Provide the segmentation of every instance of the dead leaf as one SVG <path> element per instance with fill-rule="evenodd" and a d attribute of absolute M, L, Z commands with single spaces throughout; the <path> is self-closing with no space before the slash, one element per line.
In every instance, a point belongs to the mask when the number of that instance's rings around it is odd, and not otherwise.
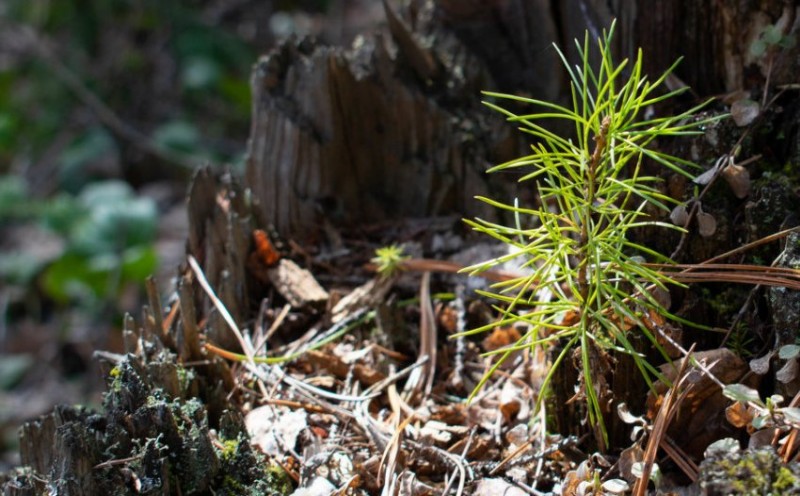
<path fill-rule="evenodd" d="M 704 452 L 704 458 L 719 457 L 723 457 L 730 456 L 740 451 L 741 449 L 738 441 L 730 437 L 726 437 L 718 440 L 710 444 Z"/>
<path fill-rule="evenodd" d="M 325 369 L 340 379 L 346 378 L 349 374 L 353 374 L 359 382 L 368 386 L 373 385 L 382 380 L 385 379 L 385 375 L 366 364 L 358 363 L 352 364 L 335 355 L 317 350 L 308 350 L 306 354 L 314 366 Z"/>
<path fill-rule="evenodd" d="M 431 407 L 430 419 L 437 420 L 450 425 L 464 425 L 467 420 L 466 409 L 464 404 L 454 403 L 455 404 L 437 405 Z"/>
<path fill-rule="evenodd" d="M 446 450 L 450 453 L 457 454 L 471 460 L 481 460 L 486 461 L 497 455 L 496 450 L 492 450 L 492 444 L 483 437 L 479 436 L 475 437 L 469 436 L 464 436 Z M 465 454 L 465 449 L 467 449 Z"/>
<path fill-rule="evenodd" d="M 620 494 L 624 494 L 630 490 L 630 486 L 626 481 L 619 479 L 609 479 L 602 483 L 602 487 L 605 492 L 609 494 L 615 495 Z"/>
<path fill-rule="evenodd" d="M 670 219 L 672 223 L 676 225 L 681 227 L 685 226 L 688 219 L 688 213 L 685 205 L 681 204 L 672 209 L 670 215 Z"/>
<path fill-rule="evenodd" d="M 630 483 L 636 482 L 637 477 L 633 475 L 632 469 L 634 464 L 642 462 L 644 454 L 642 448 L 637 445 L 634 445 L 623 450 L 618 461 L 618 465 L 621 476 Z"/>
<path fill-rule="evenodd" d="M 468 409 L 468 418 L 465 425 L 479 426 L 489 431 L 497 430 L 496 429 L 498 422 L 498 413 L 496 404 L 486 405 L 478 403 Z"/>
<path fill-rule="evenodd" d="M 774 353 L 775 352 L 771 351 L 762 357 L 757 358 L 750 360 L 749 365 L 751 370 L 756 374 L 760 375 L 764 375 L 768 373 L 770 366 L 770 362 Z"/>
<path fill-rule="evenodd" d="M 709 237 L 713 235 L 716 231 L 717 223 L 714 217 L 710 214 L 700 211 L 696 215 L 698 226 L 698 231 L 701 236 L 705 237 Z"/>
<path fill-rule="evenodd" d="M 759 449 L 764 447 L 771 446 L 778 430 L 777 428 L 767 428 L 756 431 L 752 434 L 748 443 L 748 449 L 751 450 Z"/>
<path fill-rule="evenodd" d="M 478 496 L 493 496 L 497 495 L 514 496 L 525 496 L 527 493 L 518 487 L 513 485 L 501 478 L 484 478 L 478 482 L 474 491 L 472 494 Z"/>
<path fill-rule="evenodd" d="M 521 409 L 521 403 L 520 401 L 523 397 L 523 391 L 513 383 L 509 381 L 504 384 L 500 396 L 500 402 L 499 409 L 503 416 L 504 421 L 507 425 L 514 420 Z"/>
<path fill-rule="evenodd" d="M 459 318 L 457 310 L 452 306 L 439 303 L 436 307 L 435 312 L 438 325 L 445 330 L 447 334 L 452 334 L 458 331 L 458 322 Z"/>
<path fill-rule="evenodd" d="M 566 327 L 570 327 L 576 324 L 580 321 L 580 312 L 573 310 L 568 310 L 563 316 L 560 325 Z"/>
<path fill-rule="evenodd" d="M 453 438 L 453 433 L 449 431 L 449 426 L 441 422 L 432 420 L 427 422 L 419 431 L 420 438 L 427 444 L 429 443 L 437 446 L 441 448 L 445 447 L 451 443 Z"/>
<path fill-rule="evenodd" d="M 758 102 L 746 98 L 735 101 L 731 106 L 731 116 L 738 127 L 743 127 L 749 125 L 757 118 L 760 112 L 760 106 Z"/>
<path fill-rule="evenodd" d="M 745 99 L 749 98 L 750 94 L 748 91 L 742 90 L 735 90 L 726 94 L 722 95 L 721 100 L 725 105 L 730 105 L 739 100 Z"/>
<path fill-rule="evenodd" d="M 796 378 L 798 373 L 798 362 L 795 358 L 787 361 L 781 369 L 776 372 L 776 380 L 784 384 L 788 384 Z"/>
<path fill-rule="evenodd" d="M 582 493 L 580 491 L 580 485 L 583 483 L 593 479 L 594 473 L 590 465 L 588 460 L 584 460 L 577 468 L 568 472 L 567 473 L 562 483 L 562 496 L 577 496 Z"/>
<path fill-rule="evenodd" d="M 670 308 L 672 305 L 672 298 L 669 290 L 661 288 L 655 288 L 650 291 L 650 293 L 660 305 L 664 308 Z M 661 323 L 663 324 L 663 318 Z"/>
<path fill-rule="evenodd" d="M 714 166 L 709 169 L 692 180 L 694 183 L 700 185 L 708 185 L 725 163 L 725 157 L 722 158 L 717 160 Z"/>
<path fill-rule="evenodd" d="M 506 433 L 505 438 L 511 450 L 515 450 L 519 447 L 529 442 L 530 438 L 530 435 L 528 427 L 524 422 L 516 425 Z"/>
<path fill-rule="evenodd" d="M 632 414 L 625 403 L 619 403 L 617 407 L 617 411 L 618 415 L 623 422 L 629 425 L 638 424 L 645 424 L 646 422 L 643 416 L 637 416 Z"/>
<path fill-rule="evenodd" d="M 263 230 L 257 228 L 252 235 L 255 247 L 255 253 L 261 263 L 268 268 L 274 267 L 281 258 L 281 254 L 275 247 L 267 233 Z"/>
<path fill-rule="evenodd" d="M 750 193 L 751 187 L 751 183 L 749 171 L 744 167 L 736 164 L 732 164 L 723 169 L 721 175 L 726 180 L 735 196 L 740 199 L 746 198 Z"/>
<path fill-rule="evenodd" d="M 690 366 L 685 381 L 693 386 L 684 400 L 679 405 L 673 421 L 668 431 L 670 437 L 690 455 L 699 456 L 711 441 L 730 434 L 731 426 L 725 418 L 725 412 L 731 401 L 723 396 L 721 388 L 697 367 Z M 744 381 L 748 387 L 756 387 L 759 377 L 751 374 L 747 379 L 743 379 L 749 368 L 746 362 L 729 349 L 721 348 L 694 353 L 693 358 L 710 370 L 723 384 L 732 384 Z M 659 399 L 670 387 L 658 380 L 653 386 L 659 397 L 650 393 L 647 402 L 647 412 L 648 418 L 654 419 L 658 411 Z M 674 383 L 683 358 L 659 367 L 662 373 L 670 383 Z"/>
<path fill-rule="evenodd" d="M 276 456 L 284 455 L 286 449 L 294 449 L 299 435 L 303 431 L 308 427 L 306 410 L 296 410 L 268 405 L 257 408 L 248 413 L 245 419 L 245 425 L 253 443 L 259 446 L 264 453 Z"/>
<path fill-rule="evenodd" d="M 327 439 L 329 436 L 329 432 L 325 429 L 319 426 L 311 426 L 310 429 L 314 434 L 316 436 L 321 439 Z"/>
<path fill-rule="evenodd" d="M 488 352 L 497 350 L 518 342 L 521 338 L 519 331 L 513 326 L 506 326 L 502 327 L 496 327 L 489 336 L 486 337 L 483 341 L 484 350 Z"/>
<path fill-rule="evenodd" d="M 753 418 L 753 414 L 745 404 L 737 401 L 726 408 L 726 418 L 730 424 L 738 428 L 742 428 L 749 425 Z"/>

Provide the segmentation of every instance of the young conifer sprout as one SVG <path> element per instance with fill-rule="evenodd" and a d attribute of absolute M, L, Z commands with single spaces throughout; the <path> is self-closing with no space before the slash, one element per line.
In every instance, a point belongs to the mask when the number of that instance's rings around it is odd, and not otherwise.
<path fill-rule="evenodd" d="M 629 336 L 631 332 L 641 332 L 663 353 L 649 321 L 652 315 L 675 319 L 658 297 L 672 285 L 680 285 L 667 274 L 641 262 L 672 263 L 667 257 L 630 239 L 631 231 L 646 226 L 682 229 L 652 214 L 662 210 L 666 219 L 675 202 L 656 188 L 659 178 L 642 173 L 643 160 L 651 160 L 690 178 L 692 163 L 650 147 L 660 137 L 700 134 L 700 127 L 722 117 L 701 120 L 693 117 L 703 104 L 673 117 L 642 118 L 646 109 L 683 91 L 662 92 L 659 88 L 677 63 L 652 83 L 643 73 L 641 50 L 632 65 L 626 60 L 614 65 L 611 46 L 614 25 L 597 40 L 599 66 L 590 63 L 588 34 L 582 45 L 576 41 L 581 65 L 571 67 L 562 51 L 555 47 L 571 78 L 572 108 L 541 100 L 487 92 L 488 97 L 532 105 L 536 112 L 520 116 L 494 103 L 485 103 L 534 137 L 531 154 L 491 168 L 489 172 L 514 169 L 524 171 L 520 180 L 534 187 L 540 202 L 537 208 L 527 208 L 482 197 L 482 201 L 511 213 L 517 222 L 509 226 L 478 219 L 465 221 L 473 228 L 513 247 L 510 254 L 467 268 L 474 274 L 516 258 L 531 274 L 498 284 L 485 294 L 501 302 L 502 322 L 464 333 L 471 334 L 518 322 L 527 324 L 530 331 L 513 346 L 496 351 L 500 356 L 478 389 L 510 353 L 525 348 L 559 345 L 542 387 L 540 401 L 558 366 L 578 348 L 580 354 L 582 395 L 586 399 L 589 423 L 599 427 L 599 444 L 607 443 L 598 389 L 593 382 L 592 358 L 613 351 L 630 354 L 649 385 L 659 372 L 635 350 Z M 575 131 L 572 137 L 559 136 L 543 123 L 548 121 L 567 121 Z"/>

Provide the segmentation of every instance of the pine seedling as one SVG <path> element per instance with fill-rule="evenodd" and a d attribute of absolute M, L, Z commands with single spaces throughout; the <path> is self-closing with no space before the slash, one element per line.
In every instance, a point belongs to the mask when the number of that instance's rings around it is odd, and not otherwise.
<path fill-rule="evenodd" d="M 375 254 L 371 261 L 376 265 L 378 273 L 384 277 L 391 277 L 397 274 L 403 269 L 402 264 L 411 257 L 404 255 L 404 247 L 394 244 L 376 249 Z"/>
<path fill-rule="evenodd" d="M 632 65 L 627 60 L 615 65 L 610 52 L 614 25 L 597 40 L 599 64 L 590 64 L 588 34 L 583 43 L 576 42 L 581 64 L 571 67 L 562 51 L 555 47 L 571 79 L 572 108 L 541 100 L 488 92 L 485 96 L 536 106 L 537 112 L 520 116 L 491 102 L 485 103 L 535 138 L 531 154 L 491 168 L 489 172 L 520 170 L 524 173 L 520 180 L 535 188 L 539 201 L 538 207 L 526 208 L 479 196 L 480 200 L 511 214 L 516 222 L 509 226 L 478 219 L 465 221 L 475 229 L 511 246 L 510 254 L 467 268 L 474 274 L 515 259 L 531 274 L 501 283 L 484 294 L 500 301 L 501 322 L 466 332 L 470 334 L 486 331 L 497 325 L 524 323 L 531 330 L 514 345 L 495 352 L 500 357 L 478 386 L 478 390 L 511 352 L 528 348 L 558 345 L 541 391 L 550 383 L 558 366 L 579 352 L 582 388 L 591 425 L 600 427 L 602 445 L 608 445 L 593 361 L 611 351 L 630 354 L 649 385 L 660 374 L 634 347 L 631 332 L 641 332 L 660 351 L 651 320 L 671 316 L 659 298 L 672 285 L 680 285 L 665 273 L 643 263 L 644 259 L 663 264 L 672 263 L 667 257 L 630 239 L 632 231 L 646 226 L 677 230 L 682 228 L 658 220 L 654 213 L 668 212 L 674 201 L 657 189 L 659 178 L 642 173 L 643 160 L 649 159 L 689 178 L 692 163 L 653 149 L 654 141 L 662 137 L 699 134 L 701 127 L 719 118 L 699 119 L 693 116 L 703 105 L 671 117 L 642 118 L 648 108 L 684 91 L 663 92 L 658 89 L 678 62 L 652 83 L 643 73 L 641 49 Z M 543 124 L 544 120 L 568 122 L 574 129 L 574 138 L 561 137 Z"/>

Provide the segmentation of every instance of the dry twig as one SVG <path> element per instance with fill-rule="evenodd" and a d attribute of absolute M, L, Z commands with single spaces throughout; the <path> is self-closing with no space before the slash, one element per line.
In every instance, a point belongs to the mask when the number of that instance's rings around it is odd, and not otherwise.
<path fill-rule="evenodd" d="M 645 496 L 659 445 L 663 442 L 668 427 L 680 403 L 687 395 L 691 387 L 691 383 L 684 389 L 683 384 L 688 366 L 690 362 L 689 357 L 695 347 L 689 349 L 686 357 L 682 362 L 675 383 L 666 393 L 653 425 L 643 457 L 641 474 L 634 487 L 633 496 Z"/>

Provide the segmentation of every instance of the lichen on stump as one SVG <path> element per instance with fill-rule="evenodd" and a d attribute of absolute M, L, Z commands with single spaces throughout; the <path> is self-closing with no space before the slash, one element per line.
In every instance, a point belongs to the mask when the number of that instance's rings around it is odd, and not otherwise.
<path fill-rule="evenodd" d="M 206 320 L 202 339 L 223 339 L 231 334 L 222 318 L 206 318 L 215 315 L 188 268 L 181 267 L 178 300 L 175 304 L 177 318 L 161 317 L 161 309 L 144 308 L 140 326 L 128 315 L 124 321 L 123 337 L 126 354 L 96 353 L 107 366 L 107 387 L 101 411 L 94 412 L 82 407 L 62 406 L 22 427 L 20 448 L 23 467 L 0 477 L 0 491 L 9 496 L 38 495 L 49 491 L 58 495 L 176 494 L 286 494 L 289 483 L 282 469 L 272 470 L 262 454 L 252 447 L 240 413 L 231 370 L 222 359 L 204 354 L 197 323 Z M 248 295 L 258 283 L 245 270 L 253 220 L 242 189 L 228 176 L 218 176 L 203 168 L 197 173 L 189 194 L 189 215 L 192 222 L 187 251 L 202 264 L 204 273 L 216 288 L 227 287 L 222 299 L 240 312 L 248 311 Z M 151 300 L 157 304 L 161 299 L 153 293 Z"/>
<path fill-rule="evenodd" d="M 218 494 L 284 494 L 287 481 L 278 481 L 260 453 L 250 446 L 249 439 L 239 414 L 226 411 L 214 423 L 219 427 L 212 433 L 206 408 L 199 398 L 186 394 L 196 388 L 197 375 L 177 364 L 175 354 L 163 350 L 146 363 L 133 355 L 126 355 L 108 374 L 109 384 L 101 412 L 95 413 L 80 407 L 60 407 L 50 414 L 28 423 L 22 428 L 21 441 L 22 462 L 29 470 L 19 471 L 6 481 L 10 494 L 41 494 L 47 487 L 59 494 L 192 494 Z"/>
<path fill-rule="evenodd" d="M 796 462 L 784 464 L 771 447 L 757 450 L 732 451 L 725 454 L 712 456 L 703 461 L 700 467 L 700 476 L 698 483 L 702 496 L 724 496 L 734 494 L 744 496 L 752 496 L 788 494 L 800 494 L 800 465 Z"/>

